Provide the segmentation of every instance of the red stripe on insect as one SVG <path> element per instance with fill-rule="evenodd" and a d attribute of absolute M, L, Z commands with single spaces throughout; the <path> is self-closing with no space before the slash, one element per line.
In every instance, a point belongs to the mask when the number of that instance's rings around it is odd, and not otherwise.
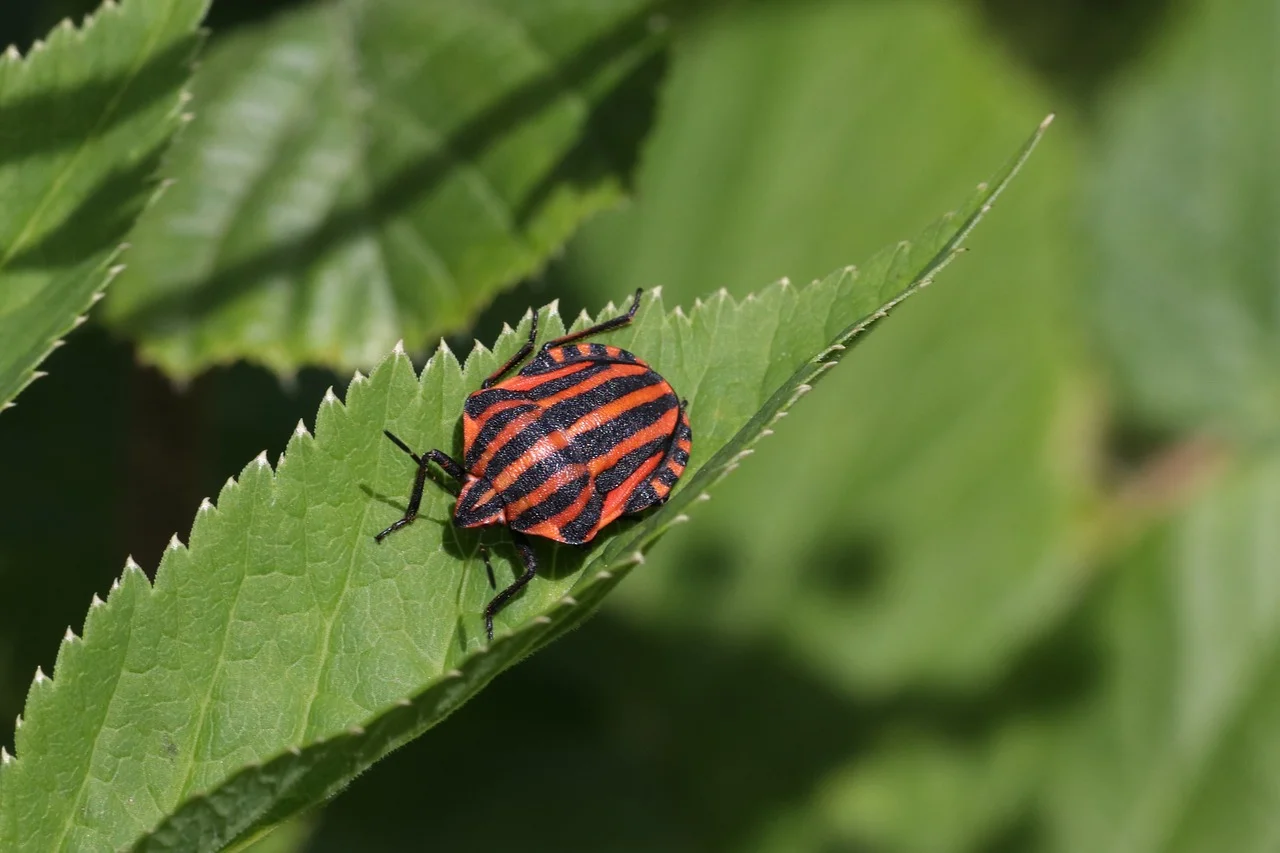
<path fill-rule="evenodd" d="M 464 459 L 475 461 L 469 470 L 438 448 L 419 456 L 389 431 L 387 436 L 418 463 L 413 489 L 405 515 L 375 537 L 379 542 L 417 518 L 430 462 L 463 484 L 452 517 L 458 528 L 508 525 L 524 571 L 483 609 L 486 634 L 492 640 L 494 616 L 535 576 L 538 558 L 526 534 L 577 544 L 588 542 L 617 517 L 662 503 L 683 471 L 692 446 L 686 410 L 669 383 L 631 353 L 615 347 L 578 341 L 631 323 L 639 307 L 642 292 L 638 290 L 627 313 L 544 344 L 539 355 L 512 376 L 507 375 L 534 352 L 538 321 L 535 313 L 525 345 L 468 397 L 463 419 Z M 596 371 L 578 383 L 571 380 L 575 372 Z M 561 419 L 578 415 L 568 427 L 560 428 Z M 516 406 L 528 409 L 513 415 L 502 415 Z M 547 388 L 550 382 L 567 384 L 563 389 Z M 502 471 L 489 472 L 496 463 Z"/>

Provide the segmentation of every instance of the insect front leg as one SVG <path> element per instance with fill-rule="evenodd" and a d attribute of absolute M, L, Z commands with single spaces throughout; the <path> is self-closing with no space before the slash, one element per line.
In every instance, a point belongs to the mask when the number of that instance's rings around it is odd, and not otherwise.
<path fill-rule="evenodd" d="M 418 467 L 410 500 L 403 517 L 376 535 L 375 540 L 380 542 L 391 533 L 411 523 L 419 512 L 430 462 L 434 462 L 450 476 L 459 481 L 463 481 L 465 472 L 461 465 L 440 450 L 434 449 L 420 457 L 393 433 L 383 430 L 387 437 L 414 460 Z"/>
<path fill-rule="evenodd" d="M 493 638 L 493 618 L 508 602 L 513 596 L 526 586 L 536 573 L 537 565 L 536 554 L 529 540 L 521 533 L 512 530 L 512 536 L 524 568 L 524 573 L 516 578 L 514 582 L 499 593 L 490 601 L 484 612 L 487 639 L 491 642 Z"/>

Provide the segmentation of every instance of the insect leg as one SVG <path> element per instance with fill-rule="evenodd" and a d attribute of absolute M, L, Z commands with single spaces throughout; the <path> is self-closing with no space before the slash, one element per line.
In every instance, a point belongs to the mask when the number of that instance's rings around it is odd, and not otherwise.
<path fill-rule="evenodd" d="M 525 570 L 523 574 L 516 578 L 514 582 L 496 595 L 489 603 L 484 611 L 486 634 L 489 641 L 493 639 L 493 618 L 507 603 L 511 598 L 529 583 L 536 573 L 537 563 L 536 555 L 530 542 L 524 535 L 512 530 L 512 536 Z"/>
<path fill-rule="evenodd" d="M 538 313 L 534 312 L 532 318 L 529 336 L 526 342 L 517 353 L 481 383 L 481 388 L 486 389 L 497 383 L 521 361 L 530 354 L 533 350 L 536 339 L 538 326 Z"/>
<path fill-rule="evenodd" d="M 376 541 L 380 542 L 391 533 L 411 523 L 418 513 L 423 495 L 429 462 L 434 462 L 451 477 L 460 481 L 464 479 L 465 473 L 461 465 L 440 450 L 434 449 L 423 456 L 419 456 L 394 434 L 384 430 L 387 437 L 415 461 L 418 467 L 410 500 L 404 516 L 375 536 Z"/>
<path fill-rule="evenodd" d="M 578 332 L 566 335 L 549 341 L 543 344 L 540 350 L 545 351 L 550 348 L 562 345 L 630 324 L 639 307 L 643 289 L 637 289 L 632 305 L 626 313 Z"/>
<path fill-rule="evenodd" d="M 485 564 L 488 579 L 491 589 L 496 589 L 496 583 L 493 568 L 490 560 L 489 549 L 485 546 L 481 544 L 479 551 Z"/>

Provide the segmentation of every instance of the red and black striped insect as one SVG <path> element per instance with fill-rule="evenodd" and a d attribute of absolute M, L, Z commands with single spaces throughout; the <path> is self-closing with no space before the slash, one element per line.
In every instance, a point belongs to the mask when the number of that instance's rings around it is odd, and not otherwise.
<path fill-rule="evenodd" d="M 385 435 L 419 465 L 405 515 L 376 536 L 377 542 L 413 521 L 419 510 L 430 461 L 462 484 L 453 515 L 454 525 L 465 529 L 502 524 L 510 529 L 525 571 L 490 601 L 484 612 L 487 638 L 492 639 L 494 615 L 537 573 L 537 559 L 528 535 L 575 545 L 587 543 L 614 520 L 664 503 L 688 464 L 692 435 L 685 405 L 666 380 L 630 352 L 611 346 L 576 341 L 630 324 L 639 306 L 642 292 L 638 289 L 628 312 L 593 327 L 543 343 L 536 356 L 515 375 L 503 379 L 535 349 L 537 313 L 533 317 L 527 343 L 466 399 L 463 416 L 464 460 L 461 464 L 437 448 L 419 456 L 389 430 Z"/>

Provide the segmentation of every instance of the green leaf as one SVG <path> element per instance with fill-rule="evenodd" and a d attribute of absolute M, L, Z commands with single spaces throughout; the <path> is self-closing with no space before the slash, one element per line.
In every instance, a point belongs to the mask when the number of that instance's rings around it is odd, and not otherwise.
<path fill-rule="evenodd" d="M 1099 125 L 1099 165 L 1088 220 L 1098 247 L 1099 267 L 1091 303 L 1131 413 L 1148 425 L 1170 429 L 1207 428 L 1243 436 L 1273 436 L 1280 417 L 1280 340 L 1275 303 L 1280 274 L 1273 243 L 1280 221 L 1280 171 L 1276 163 L 1280 129 L 1273 118 L 1278 57 L 1272 37 L 1279 13 L 1273 3 L 1257 0 L 1226 4 L 1202 0 L 1177 6 L 1179 14 L 1158 45 L 1104 102 Z"/>
<path fill-rule="evenodd" d="M 1216 485 L 1177 518 L 1112 566 L 1111 582 L 1095 611 L 1096 657 L 1110 664 L 1098 669 L 1097 687 L 1059 743 L 1046 817 L 1053 848 L 1068 851 L 1262 851 L 1275 849 L 1280 825 L 1280 625 L 1280 547 L 1275 520 L 1280 516 L 1280 457 L 1273 453 L 1231 465 Z"/>
<path fill-rule="evenodd" d="M 153 176 L 168 140 L 180 124 L 181 93 L 198 40 L 196 29 L 206 9 L 206 0 L 130 0 L 122 5 L 108 3 L 78 29 L 65 21 L 23 59 L 12 47 L 0 57 L 0 250 L 0 410 L 9 406 L 13 398 L 38 375 L 34 369 L 81 319 L 113 274 L 112 261 L 126 232 L 154 190 Z"/>
<path fill-rule="evenodd" d="M 151 586 L 131 562 L 105 602 L 91 607 L 82 639 L 67 634 L 52 679 L 38 672 L 14 746 L 0 773 L 0 846 L 21 839 L 34 850 L 67 846 L 180 850 L 211 850 L 329 797 L 379 757 L 432 726 L 517 660 L 585 619 L 658 536 L 745 458 L 757 441 L 841 358 L 860 333 L 934 278 L 1029 155 L 1047 121 L 997 179 L 920 238 L 877 255 L 861 272 L 847 267 L 802 290 L 781 282 L 739 303 L 722 292 L 688 311 L 665 312 L 657 292 L 646 298 L 636 324 L 609 339 L 646 357 L 689 401 L 696 442 L 686 477 L 666 506 L 642 519 L 615 525 L 589 551 L 541 546 L 541 575 L 499 615 L 497 640 L 485 646 L 480 614 L 491 594 L 477 556 L 480 536 L 451 526 L 452 496 L 433 486 L 417 523 L 378 546 L 371 536 L 400 514 L 413 466 L 380 433 L 389 428 L 419 448 L 454 448 L 459 413 L 467 393 L 524 339 L 530 319 L 501 335 L 493 353 L 478 346 L 462 367 L 443 345 L 419 376 L 401 350 L 350 384 L 345 404 L 329 393 L 317 414 L 314 439 L 301 424 L 274 472 L 263 454 L 198 512 L 187 548 L 174 538 Z M 542 313 L 544 337 L 564 330 L 554 304 Z"/>
<path fill-rule="evenodd" d="M 136 251 L 105 307 L 108 322 L 139 340 L 141 355 L 177 377 L 186 378 L 212 365 L 246 357 L 287 374 L 308 363 L 351 369 L 371 365 L 400 338 L 416 349 L 469 323 L 498 290 L 540 269 L 587 215 L 619 202 L 647 124 L 661 64 L 662 23 L 653 0 L 609 0 L 601 3 L 421 0 L 333 0 L 306 6 L 220 40 L 210 51 L 193 81 L 195 120 L 176 146 L 166 171 L 178 184 L 140 220 L 131 238 Z"/>

